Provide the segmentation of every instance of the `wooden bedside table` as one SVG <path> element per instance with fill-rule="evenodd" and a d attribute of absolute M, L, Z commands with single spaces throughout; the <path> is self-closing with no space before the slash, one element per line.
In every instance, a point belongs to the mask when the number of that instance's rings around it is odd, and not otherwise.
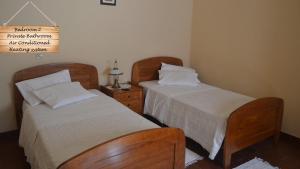
<path fill-rule="evenodd" d="M 112 86 L 100 86 L 100 90 L 107 95 L 115 99 L 135 112 L 139 114 L 142 114 L 143 112 L 143 101 L 144 103 L 143 89 L 140 87 L 139 87 L 132 85 L 130 89 L 128 90 L 114 89 L 110 87 Z"/>

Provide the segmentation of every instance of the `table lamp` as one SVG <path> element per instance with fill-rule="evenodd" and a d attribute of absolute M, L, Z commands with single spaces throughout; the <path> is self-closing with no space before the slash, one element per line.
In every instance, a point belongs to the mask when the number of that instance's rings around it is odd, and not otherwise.
<path fill-rule="evenodd" d="M 114 65 L 114 67 L 111 71 L 109 75 L 113 76 L 114 83 L 113 84 L 112 88 L 120 88 L 119 80 L 119 76 L 124 74 L 123 73 L 123 72 L 120 71 L 118 67 L 118 63 L 117 60 L 115 60 Z"/>

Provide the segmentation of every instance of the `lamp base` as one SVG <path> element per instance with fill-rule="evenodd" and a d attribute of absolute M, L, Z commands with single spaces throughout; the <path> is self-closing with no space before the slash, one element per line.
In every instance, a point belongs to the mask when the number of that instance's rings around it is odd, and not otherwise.
<path fill-rule="evenodd" d="M 112 88 L 120 88 L 120 83 L 119 85 L 118 79 L 114 79 L 114 85 L 113 83 Z"/>

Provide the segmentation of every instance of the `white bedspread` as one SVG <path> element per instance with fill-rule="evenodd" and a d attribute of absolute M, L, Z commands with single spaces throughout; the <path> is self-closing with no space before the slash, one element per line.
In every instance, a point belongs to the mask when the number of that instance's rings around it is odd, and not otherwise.
<path fill-rule="evenodd" d="M 43 104 L 33 107 L 32 107 L 25 103 L 23 107 L 24 112 L 19 141 L 19 143 L 24 149 L 28 161 L 30 162 L 32 169 L 55 169 L 62 163 L 72 157 L 79 154 L 84 151 L 99 144 L 114 138 L 137 131 L 160 127 L 145 119 L 111 98 L 96 90 L 91 91 L 99 95 L 100 96 L 54 110 L 50 109 L 47 105 Z"/>
<path fill-rule="evenodd" d="M 181 86 L 163 86 L 158 84 L 157 81 L 146 81 L 139 84 L 145 88 L 146 94 L 144 113 L 152 116 L 170 127 L 175 127 L 183 129 L 186 136 L 191 138 L 197 142 L 210 153 L 209 158 L 214 159 L 220 148 L 224 139 L 226 127 L 226 122 L 231 112 L 232 112 L 244 104 L 253 100 L 253 98 L 215 87 L 208 85 L 202 83 L 199 87 Z"/>

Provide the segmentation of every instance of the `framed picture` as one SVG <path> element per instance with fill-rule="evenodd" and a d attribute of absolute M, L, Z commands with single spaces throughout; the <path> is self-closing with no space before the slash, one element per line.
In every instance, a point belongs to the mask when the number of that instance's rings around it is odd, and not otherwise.
<path fill-rule="evenodd" d="M 100 0 L 100 3 L 103 5 L 110 5 L 115 6 L 116 4 L 116 0 Z"/>

